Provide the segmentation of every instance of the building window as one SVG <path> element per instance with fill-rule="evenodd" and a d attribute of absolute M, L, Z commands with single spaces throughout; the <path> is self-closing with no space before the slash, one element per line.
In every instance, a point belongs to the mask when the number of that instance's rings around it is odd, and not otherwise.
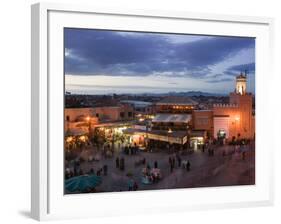
<path fill-rule="evenodd" d="M 128 117 L 132 117 L 132 112 L 128 112 Z"/>
<path fill-rule="evenodd" d="M 124 112 L 120 112 L 120 117 L 123 118 L 124 118 L 125 115 Z"/>
<path fill-rule="evenodd" d="M 70 117 L 68 116 L 66 116 L 66 121 L 68 121 L 69 123 Z"/>
<path fill-rule="evenodd" d="M 99 113 L 96 113 L 96 117 L 98 118 L 99 117 Z"/>

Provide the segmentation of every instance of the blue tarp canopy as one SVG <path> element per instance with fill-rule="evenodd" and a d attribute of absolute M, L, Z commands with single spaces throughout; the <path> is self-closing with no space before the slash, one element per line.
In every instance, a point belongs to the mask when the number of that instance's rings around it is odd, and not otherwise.
<path fill-rule="evenodd" d="M 88 189 L 91 189 L 101 184 L 102 180 L 103 179 L 99 176 L 93 175 L 81 175 L 83 176 L 78 176 L 70 178 L 65 181 L 65 189 L 71 192 L 80 191 L 84 191 Z"/>

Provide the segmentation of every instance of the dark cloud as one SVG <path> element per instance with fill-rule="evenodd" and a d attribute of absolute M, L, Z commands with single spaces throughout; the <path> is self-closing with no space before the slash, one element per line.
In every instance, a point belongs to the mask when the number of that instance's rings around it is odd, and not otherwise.
<path fill-rule="evenodd" d="M 233 76 L 237 76 L 238 75 L 242 72 L 244 74 L 246 70 L 247 74 L 248 74 L 252 76 L 255 72 L 255 63 L 250 63 L 246 64 L 241 64 L 232 66 L 228 68 L 222 73 L 215 74 L 209 79 L 204 80 L 209 83 L 217 83 L 233 81 Z"/>
<path fill-rule="evenodd" d="M 190 65 L 199 67 L 200 66 L 213 65 L 226 59 L 244 49 L 254 47 L 254 39 L 250 38 L 226 37 L 215 37 L 211 38 L 208 38 L 197 41 L 195 43 L 191 43 L 185 44 L 181 46 L 178 46 L 177 55 L 183 60 Z"/>
<path fill-rule="evenodd" d="M 226 82 L 233 81 L 233 78 L 222 78 L 220 79 L 214 79 L 206 80 L 206 82 L 211 83 L 217 83 Z"/>
<path fill-rule="evenodd" d="M 65 72 L 69 74 L 90 75 L 95 75 L 102 74 L 106 75 L 139 76 L 145 76 L 153 73 L 171 76 L 187 76 L 195 78 L 201 78 L 207 75 L 210 71 L 210 66 L 220 62 L 236 54 L 243 49 L 253 48 L 255 43 L 254 38 L 224 37 L 215 37 L 203 38 L 192 42 L 182 43 L 184 42 L 175 43 L 169 40 L 166 35 L 157 35 L 153 34 L 139 35 L 120 35 L 120 33 L 109 31 L 78 29 L 65 29 L 65 47 L 68 55 L 65 59 Z"/>
<path fill-rule="evenodd" d="M 224 74 L 232 76 L 235 76 L 241 73 L 241 72 L 244 73 L 245 71 L 249 74 L 255 73 L 255 63 L 253 62 L 254 63 L 243 64 L 232 66 L 227 69 L 224 73 Z"/>

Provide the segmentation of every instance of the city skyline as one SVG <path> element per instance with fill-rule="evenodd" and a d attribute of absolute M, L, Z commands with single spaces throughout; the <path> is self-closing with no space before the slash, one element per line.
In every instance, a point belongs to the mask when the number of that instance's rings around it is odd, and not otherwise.
<path fill-rule="evenodd" d="M 255 93 L 255 39 L 248 37 L 233 37 L 173 34 L 134 32 L 128 32 L 66 28 L 64 32 L 65 48 L 65 90 L 77 94 L 131 94 L 154 93 L 182 92 L 195 91 L 223 94 L 233 91 L 233 85 L 236 75 L 247 70 L 248 90 L 250 92 Z"/>

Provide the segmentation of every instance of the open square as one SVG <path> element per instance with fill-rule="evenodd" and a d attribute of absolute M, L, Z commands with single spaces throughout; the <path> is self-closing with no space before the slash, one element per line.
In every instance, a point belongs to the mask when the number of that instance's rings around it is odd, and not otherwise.
<path fill-rule="evenodd" d="M 203 36 L 197 35 L 154 33 L 65 28 L 64 33 L 65 54 L 64 59 L 65 66 L 64 153 L 65 194 L 168 189 L 223 186 L 248 185 L 255 185 L 255 38 L 246 37 Z"/>

